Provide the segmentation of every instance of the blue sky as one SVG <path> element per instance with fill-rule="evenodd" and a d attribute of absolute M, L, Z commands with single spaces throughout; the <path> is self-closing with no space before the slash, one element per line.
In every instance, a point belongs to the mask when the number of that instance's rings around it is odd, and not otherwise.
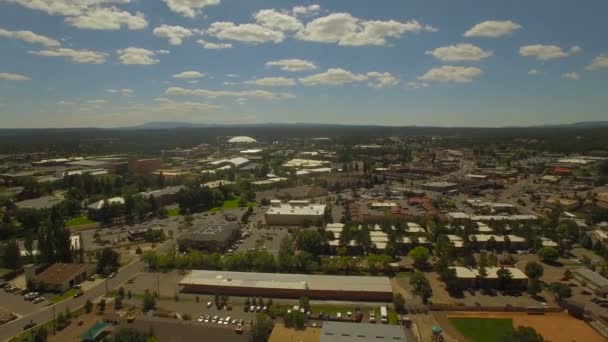
<path fill-rule="evenodd" d="M 243 123 L 290 122 L 398 125 L 489 126 L 549 124 L 607 119 L 608 46 L 606 42 L 608 3 L 604 1 L 511 0 L 507 1 L 477 0 L 336 0 L 323 2 L 272 0 L 0 0 L 0 127 L 118 127 L 153 121 L 181 121 L 205 123 Z"/>

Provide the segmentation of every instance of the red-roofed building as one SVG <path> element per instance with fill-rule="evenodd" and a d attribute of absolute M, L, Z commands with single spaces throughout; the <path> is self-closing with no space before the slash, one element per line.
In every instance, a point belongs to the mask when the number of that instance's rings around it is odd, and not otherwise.
<path fill-rule="evenodd" d="M 408 204 L 413 205 L 421 205 L 425 203 L 429 204 L 431 203 L 431 199 L 427 197 L 410 197 L 412 198 L 408 198 Z"/>
<path fill-rule="evenodd" d="M 569 175 L 572 173 L 572 169 L 565 167 L 564 167 L 557 166 L 552 169 L 552 173 L 558 175 Z"/>

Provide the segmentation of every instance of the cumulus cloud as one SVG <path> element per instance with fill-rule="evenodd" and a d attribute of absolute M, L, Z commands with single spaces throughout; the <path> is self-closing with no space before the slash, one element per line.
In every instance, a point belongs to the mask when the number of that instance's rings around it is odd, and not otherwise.
<path fill-rule="evenodd" d="M 538 44 L 534 45 L 521 46 L 519 51 L 521 56 L 528 57 L 534 57 L 538 60 L 547 60 L 567 57 L 574 54 L 579 53 L 582 49 L 578 46 L 574 46 L 568 51 L 564 51 L 561 47 L 554 45 L 547 45 Z"/>
<path fill-rule="evenodd" d="M 434 82 L 442 82 L 467 83 L 472 81 L 474 77 L 481 75 L 483 72 L 480 68 L 474 67 L 470 67 L 454 66 L 447 65 L 431 69 L 417 79 L 424 82 L 436 81 Z"/>
<path fill-rule="evenodd" d="M 262 90 L 227 91 L 223 90 L 193 89 L 187 89 L 179 87 L 168 87 L 165 92 L 166 95 L 177 95 L 198 96 L 212 99 L 225 97 L 244 98 L 251 98 L 267 100 L 290 99 L 296 97 L 292 94 L 288 93 L 278 93 Z"/>
<path fill-rule="evenodd" d="M 510 20 L 505 21 L 485 21 L 477 24 L 463 34 L 466 37 L 484 37 L 495 38 L 503 36 L 508 35 L 521 28 L 521 25 Z"/>
<path fill-rule="evenodd" d="M 407 88 L 412 89 L 418 89 L 427 88 L 431 85 L 430 84 L 426 82 L 415 81 L 411 81 L 407 83 Z"/>
<path fill-rule="evenodd" d="M 71 106 L 76 105 L 76 102 L 63 100 L 61 100 L 57 102 L 56 105 L 61 106 Z"/>
<path fill-rule="evenodd" d="M 101 64 L 105 63 L 108 56 L 107 54 L 102 52 L 90 50 L 78 50 L 67 48 L 57 48 L 59 49 L 47 50 L 33 51 L 29 51 L 29 53 L 45 57 L 64 57 L 69 59 L 76 63 L 87 64 Z"/>
<path fill-rule="evenodd" d="M 592 60 L 592 61 L 585 69 L 589 71 L 601 69 L 607 69 L 608 67 L 608 55 L 602 54 L 600 54 Z"/>
<path fill-rule="evenodd" d="M 197 102 L 188 101 L 180 102 L 165 98 L 155 98 L 154 101 L 167 111 L 174 112 L 172 111 L 188 110 L 205 111 L 222 108 L 222 106 L 212 104 Z"/>
<path fill-rule="evenodd" d="M 378 72 L 369 72 L 365 75 L 367 75 L 369 79 L 369 86 L 377 89 L 384 88 L 393 87 L 399 84 L 399 80 L 394 76 L 387 72 L 382 73 Z"/>
<path fill-rule="evenodd" d="M 272 29 L 283 31 L 295 31 L 300 30 L 303 26 L 301 22 L 297 18 L 285 13 L 279 12 L 273 9 L 264 9 L 257 12 L 254 16 L 256 23 L 262 26 Z"/>
<path fill-rule="evenodd" d="M 232 44 L 228 43 L 215 43 L 207 42 L 204 40 L 200 39 L 196 42 L 200 45 L 204 47 L 202 48 L 213 50 L 217 50 L 230 49 L 233 47 Z"/>
<path fill-rule="evenodd" d="M 89 9 L 99 7 L 100 5 L 117 4 L 126 4 L 130 3 L 130 0 L 3 0 L 6 2 L 18 4 L 30 9 L 43 11 L 51 15 L 74 16 L 81 15 Z"/>
<path fill-rule="evenodd" d="M 316 4 L 311 4 L 313 5 L 305 6 L 297 6 L 293 7 L 292 12 L 295 16 L 303 15 L 304 16 L 310 16 L 318 14 L 320 10 L 320 5 Z"/>
<path fill-rule="evenodd" d="M 189 29 L 179 26 L 162 25 L 153 30 L 153 34 L 158 37 L 168 39 L 171 45 L 182 45 L 183 39 L 192 36 L 193 32 Z"/>
<path fill-rule="evenodd" d="M 301 40 L 326 43 L 336 43 L 343 46 L 386 45 L 388 38 L 400 38 L 403 34 L 410 33 L 417 33 L 425 31 L 434 32 L 438 30 L 431 26 L 422 24 L 414 20 L 413 21 L 401 22 L 393 20 L 385 21 L 377 21 L 362 20 L 354 17 L 348 13 L 333 13 L 327 16 L 315 19 L 308 23 L 302 30 L 298 31 L 295 37 Z"/>
<path fill-rule="evenodd" d="M 107 103 L 107 100 L 101 99 L 93 99 L 95 100 L 90 100 L 86 101 L 87 104 L 92 105 L 102 105 Z"/>
<path fill-rule="evenodd" d="M 65 21 L 76 28 L 96 30 L 119 30 L 123 27 L 133 30 L 140 30 L 145 28 L 149 25 L 143 13 L 138 12 L 134 15 L 126 11 L 121 10 L 115 7 L 103 8 L 93 8 L 80 15 L 66 18 Z"/>
<path fill-rule="evenodd" d="M 155 52 L 147 49 L 135 47 L 129 47 L 129 48 L 117 50 L 118 57 L 121 64 L 130 65 L 150 65 L 159 63 L 159 60 L 155 58 Z"/>
<path fill-rule="evenodd" d="M 182 79 L 192 79 L 201 78 L 205 76 L 205 74 L 197 71 L 186 71 L 179 73 L 172 76 L 173 78 Z"/>
<path fill-rule="evenodd" d="M 312 62 L 306 60 L 296 59 L 281 59 L 283 60 L 268 61 L 265 65 L 268 67 L 280 67 L 281 70 L 286 71 L 294 72 L 301 71 L 313 70 L 318 67 Z"/>
<path fill-rule="evenodd" d="M 17 81 L 25 81 L 30 80 L 30 77 L 24 75 L 12 73 L 8 73 L 0 72 L 0 80 Z"/>
<path fill-rule="evenodd" d="M 493 55 L 493 51 L 485 51 L 478 47 L 472 44 L 459 44 L 443 47 L 437 48 L 431 51 L 426 51 L 426 54 L 432 55 L 436 58 L 443 61 L 478 61 L 485 58 L 489 57 Z"/>
<path fill-rule="evenodd" d="M 292 86 L 296 85 L 296 84 L 295 80 L 291 78 L 279 77 L 267 77 L 265 78 L 261 78 L 253 80 L 245 81 L 244 83 L 246 84 L 262 86 Z"/>
<path fill-rule="evenodd" d="M 181 15 L 189 18 L 193 18 L 201 14 L 204 8 L 210 6 L 215 6 L 220 4 L 221 0 L 163 0 L 169 8 L 172 11 Z"/>
<path fill-rule="evenodd" d="M 132 97 L 134 94 L 134 90 L 127 88 L 124 88 L 120 89 L 106 89 L 105 92 L 113 94 L 119 94 L 126 97 Z"/>
<path fill-rule="evenodd" d="M 532 69 L 528 71 L 528 74 L 531 75 L 539 75 L 543 74 L 543 72 L 537 69 Z"/>
<path fill-rule="evenodd" d="M 162 49 L 158 50 L 156 50 L 156 53 L 161 54 L 169 54 L 171 53 L 170 50 Z"/>
<path fill-rule="evenodd" d="M 232 40 L 241 42 L 254 44 L 271 42 L 276 43 L 281 43 L 285 38 L 283 31 L 275 30 L 256 24 L 235 24 L 231 22 L 216 22 L 211 24 L 207 32 L 210 35 L 219 39 L 226 40 Z"/>
<path fill-rule="evenodd" d="M 18 31 L 11 31 L 0 28 L 0 37 L 15 39 L 34 44 L 39 44 L 43 45 L 47 47 L 58 47 L 61 45 L 60 42 L 52 38 L 51 38 L 37 34 L 31 31 L 26 31 L 22 30 Z"/>
<path fill-rule="evenodd" d="M 580 79 L 580 75 L 576 72 L 570 72 L 562 74 L 562 78 L 568 79 L 571 80 L 578 80 Z"/>

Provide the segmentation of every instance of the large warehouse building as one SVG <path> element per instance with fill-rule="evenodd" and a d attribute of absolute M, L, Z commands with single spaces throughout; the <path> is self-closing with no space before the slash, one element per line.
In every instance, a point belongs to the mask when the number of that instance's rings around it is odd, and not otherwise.
<path fill-rule="evenodd" d="M 340 276 L 318 275 L 288 274 L 236 272 L 197 270 L 191 272 L 180 281 L 179 285 L 183 287 L 183 292 L 196 293 L 221 294 L 239 296 L 253 296 L 279 298 L 299 298 L 303 296 L 314 299 L 341 300 L 374 301 L 392 301 L 392 288 L 388 277 L 355 276 Z"/>
<path fill-rule="evenodd" d="M 326 206 L 323 204 L 311 204 L 306 200 L 294 200 L 282 204 L 280 200 L 272 200 L 270 208 L 265 212 L 265 219 L 268 224 L 273 225 L 298 225 L 306 223 L 314 225 L 319 225 L 323 224 Z"/>

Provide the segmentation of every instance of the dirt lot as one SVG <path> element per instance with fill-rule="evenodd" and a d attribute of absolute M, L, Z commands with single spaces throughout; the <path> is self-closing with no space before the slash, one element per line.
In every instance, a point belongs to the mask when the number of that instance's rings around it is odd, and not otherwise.
<path fill-rule="evenodd" d="M 521 326 L 529 326 L 534 328 L 544 337 L 545 341 L 558 342 L 601 342 L 606 340 L 592 328 L 583 321 L 572 317 L 565 313 L 553 313 L 542 315 L 529 315 L 525 313 L 478 312 L 447 312 L 446 317 L 467 317 L 490 318 L 512 318 L 514 327 Z"/>

